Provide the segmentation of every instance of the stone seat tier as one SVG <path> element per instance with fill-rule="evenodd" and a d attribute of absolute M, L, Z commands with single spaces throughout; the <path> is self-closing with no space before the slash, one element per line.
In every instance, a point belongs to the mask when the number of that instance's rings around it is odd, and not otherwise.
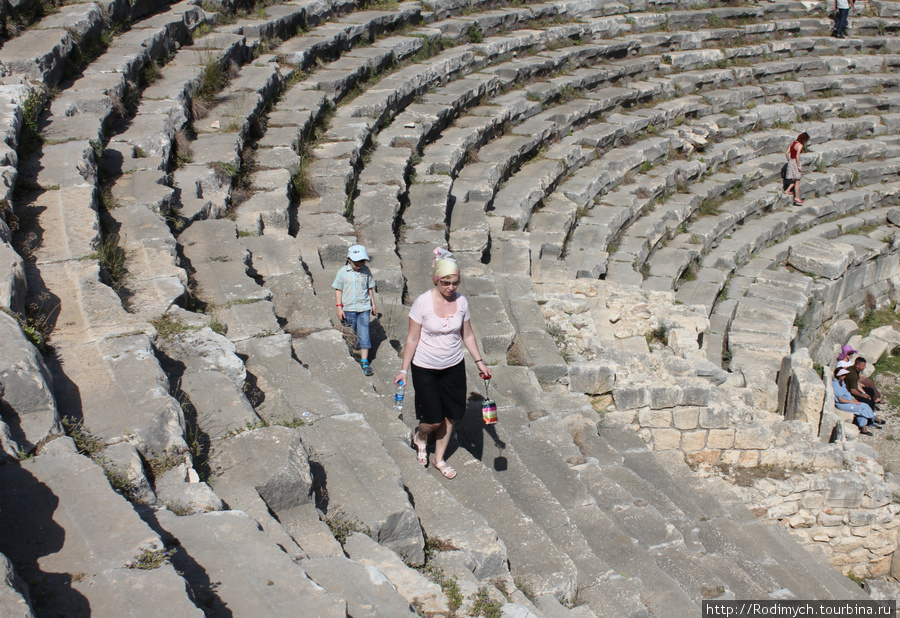
<path fill-rule="evenodd" d="M 722 162 L 730 165 L 740 163 L 734 170 L 738 176 L 730 172 L 692 186 L 691 198 L 676 196 L 674 202 L 665 197 L 676 182 L 687 183 L 698 171 L 679 162 L 673 162 L 661 168 L 647 172 L 648 180 L 636 191 L 626 186 L 621 186 L 600 200 L 601 205 L 630 205 L 632 209 L 653 206 L 653 211 L 637 230 L 625 230 L 623 240 L 631 235 L 649 239 L 649 244 L 643 243 L 643 253 L 621 258 L 616 261 L 633 262 L 637 271 L 643 263 L 647 252 L 653 251 L 659 240 L 666 238 L 695 212 L 699 201 L 716 199 L 738 184 L 742 193 L 762 181 L 770 181 L 771 172 L 761 177 L 754 163 L 747 159 L 760 144 L 766 147 L 763 153 L 773 149 L 771 139 L 758 140 L 752 133 L 737 140 L 728 140 L 713 147 L 726 154 L 737 157 Z M 728 202 L 720 209 L 724 211 L 719 217 L 703 219 L 689 225 L 684 233 L 674 238 L 676 247 L 687 250 L 686 255 L 699 249 L 706 250 L 737 224 L 758 212 L 770 210 L 775 202 L 783 200 L 775 190 L 752 193 L 735 202 Z M 861 153 L 858 145 L 838 141 L 829 143 L 829 149 L 815 156 L 823 165 L 852 160 L 854 156 L 877 156 L 886 151 L 883 143 L 874 142 Z M 873 178 L 889 166 L 870 166 Z M 834 135 L 835 127 L 844 123 L 826 124 L 829 135 Z M 776 167 L 779 163 L 778 154 L 760 160 L 770 159 Z M 740 155 L 745 144 L 754 147 L 744 155 Z M 656 204 L 660 195 L 664 201 L 662 209 Z M 616 228 L 612 228 L 608 237 L 614 237 Z M 811 125 L 809 130 L 816 132 L 816 125 Z M 653 266 L 651 262 L 650 273 L 654 277 Z M 654 279 L 650 285 L 661 283 Z M 811 190 L 817 190 L 814 184 Z"/>
<path fill-rule="evenodd" d="M 45 452 L 32 460 L 3 466 L 0 471 L 5 489 L 2 498 L 4 537 L 2 551 L 19 565 L 27 579 L 42 578 L 47 597 L 36 600 L 39 611 L 69 613 L 74 611 L 116 613 L 125 603 L 137 613 L 154 614 L 162 601 L 174 612 L 186 616 L 202 616 L 203 612 L 194 605 L 188 594 L 185 580 L 165 560 L 155 569 L 131 568 L 146 552 L 165 552 L 165 547 L 158 534 L 142 521 L 131 505 L 112 489 L 101 467 L 78 452 L 71 438 L 58 438 L 58 443 L 45 447 Z M 69 572 L 76 567 L 77 581 L 63 582 L 62 574 Z M 104 515 L 97 517 L 98 507 Z"/>

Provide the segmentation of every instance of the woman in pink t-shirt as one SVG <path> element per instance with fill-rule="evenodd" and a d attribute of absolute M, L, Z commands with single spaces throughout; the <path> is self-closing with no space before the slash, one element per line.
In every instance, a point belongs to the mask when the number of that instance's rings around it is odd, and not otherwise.
<path fill-rule="evenodd" d="M 415 392 L 415 411 L 419 424 L 412 437 L 411 446 L 417 450 L 418 461 L 427 467 L 427 436 L 436 431 L 434 466 L 448 479 L 454 478 L 457 472 L 443 460 L 455 422 L 464 415 L 466 403 L 466 382 L 463 346 L 469 351 L 481 373 L 490 378 L 490 371 L 482 359 L 470 321 L 469 307 L 466 298 L 457 292 L 461 277 L 459 266 L 450 253 L 437 247 L 432 275 L 435 288 L 417 297 L 410 311 L 409 330 L 404 351 L 401 370 L 394 379 L 395 384 L 406 379 L 410 368 Z"/>

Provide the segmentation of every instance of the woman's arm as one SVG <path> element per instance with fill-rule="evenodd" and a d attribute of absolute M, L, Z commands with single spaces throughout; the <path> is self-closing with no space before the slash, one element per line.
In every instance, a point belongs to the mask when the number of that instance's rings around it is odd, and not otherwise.
<path fill-rule="evenodd" d="M 401 367 L 401 371 L 395 376 L 394 383 L 398 385 L 401 380 L 407 382 L 408 371 L 413 358 L 421 335 L 422 325 L 410 318 L 408 335 L 406 339 Z"/>
<path fill-rule="evenodd" d="M 481 373 L 483 373 L 489 380 L 491 373 L 480 354 L 476 338 L 472 329 L 470 321 L 467 320 L 463 322 L 461 329 L 462 340 L 469 352 L 476 361 L 476 365 Z"/>

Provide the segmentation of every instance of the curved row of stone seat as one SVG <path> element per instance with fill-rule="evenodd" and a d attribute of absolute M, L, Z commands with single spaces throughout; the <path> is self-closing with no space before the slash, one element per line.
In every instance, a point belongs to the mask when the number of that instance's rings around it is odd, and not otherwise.
<path fill-rule="evenodd" d="M 274 386 L 280 382 L 278 378 L 278 368 L 266 367 L 271 364 L 266 361 L 265 345 L 272 344 L 267 347 L 278 349 L 273 337 L 268 331 L 259 331 L 260 328 L 272 326 L 274 330 L 279 328 L 271 311 L 271 304 L 268 312 L 271 317 L 271 323 L 265 320 L 265 310 L 262 314 L 253 307 L 246 305 L 250 314 L 243 316 L 246 312 L 241 310 L 245 305 L 240 303 L 228 308 L 222 308 L 221 316 L 230 335 L 237 341 L 250 345 L 246 340 L 253 335 L 268 337 L 270 341 L 259 344 L 264 346 L 262 353 L 250 346 L 253 353 L 248 354 L 248 358 L 253 360 L 250 364 L 256 369 L 263 367 L 261 374 L 255 376 L 257 388 L 264 394 L 268 392 L 273 399 L 280 394 L 281 389 Z M 230 255 L 227 237 L 215 232 L 214 221 L 195 221 L 183 235 L 185 255 L 193 259 L 194 264 L 205 262 L 227 262 Z M 201 412 L 218 411 L 214 409 L 206 408 L 204 404 L 215 404 L 215 402 L 202 397 L 208 392 L 205 387 L 198 387 L 198 378 L 201 384 L 211 380 L 215 383 L 215 387 L 221 390 L 222 386 L 217 380 L 212 380 L 210 372 L 197 371 L 198 367 L 192 367 L 192 371 L 180 375 L 183 391 L 192 395 L 188 401 L 192 403 L 196 400 Z M 219 436 L 228 431 L 230 427 L 240 426 L 241 422 L 255 422 L 256 416 L 250 411 L 248 416 L 246 410 L 243 416 L 230 419 L 232 424 L 224 423 L 221 414 L 213 420 L 218 424 Z M 351 478 L 341 478 L 341 466 L 328 464 L 328 468 L 333 477 L 331 489 L 335 499 L 341 495 L 341 481 L 352 482 Z M 288 370 L 284 377 L 290 376 L 290 383 L 300 386 L 296 373 L 303 370 L 289 355 L 280 359 L 281 366 Z M 200 284 L 201 292 L 208 289 L 214 289 L 220 277 L 213 273 L 194 272 L 195 279 Z M 325 432 L 320 423 L 316 432 L 309 438 L 308 443 L 323 447 L 319 454 L 324 456 L 324 451 L 327 446 L 327 435 L 331 432 Z M 306 394 L 302 399 L 312 404 L 313 402 L 309 395 L 314 392 L 321 393 L 323 387 L 310 383 L 307 379 Z M 359 512 L 365 516 L 366 521 L 371 523 L 380 515 L 369 505 Z M 206 228 L 213 225 L 210 231 L 216 234 L 214 243 L 204 242 L 205 235 L 196 235 L 201 232 L 200 228 Z M 406 552 L 412 559 L 416 559 L 416 547 L 409 547 Z M 286 412 L 292 411 L 296 412 L 296 407 L 288 402 L 297 400 L 283 399 L 288 404 Z M 385 493 L 385 487 L 377 492 L 382 503 L 389 492 Z M 232 222 L 223 222 L 232 229 L 232 236 L 236 241 L 237 235 Z M 266 378 L 276 378 L 276 382 L 272 384 L 272 388 L 266 388 Z M 384 462 L 380 461 L 370 466 L 379 469 L 384 469 Z M 347 430 L 335 428 L 335 437 L 342 434 Z M 349 486 L 346 493 L 349 497 L 357 493 Z M 176 320 L 180 317 L 189 318 L 187 315 L 176 311 Z M 135 296 L 141 296 L 146 294 L 141 290 L 136 290 Z M 245 399 L 239 390 L 233 391 L 241 399 Z M 322 405 L 314 406 L 320 409 L 328 406 L 323 400 Z M 201 255 L 205 250 L 208 260 L 203 260 Z M 376 456 L 376 452 L 370 451 L 368 457 Z M 253 303 L 262 308 L 266 303 Z M 252 280 L 247 276 L 247 283 L 252 285 Z M 163 349 L 169 352 L 169 347 L 164 344 Z M 351 511 L 351 506 L 347 504 L 344 508 Z M 502 558 L 498 564 L 503 564 L 506 558 Z M 151 213 L 145 204 L 144 208 L 147 213 Z M 238 254 L 237 260 L 246 259 Z M 296 261 L 291 267 L 296 271 Z M 334 454 L 339 454 L 341 450 L 335 450 Z M 308 521 L 303 527 L 311 525 Z M 421 544 L 417 551 L 421 552 Z M 275 357 L 276 365 L 279 359 Z M 290 371 L 290 365 L 295 369 Z M 273 415 L 278 410 L 272 410 Z M 376 531 L 380 529 L 373 525 Z M 205 430 L 213 429 L 208 426 Z M 206 369 L 201 365 L 199 369 Z M 242 369 L 242 364 L 238 362 Z"/>
<path fill-rule="evenodd" d="M 462 153 L 466 151 L 458 147 L 455 149 L 456 155 L 456 159 L 460 161 L 462 157 Z M 468 133 L 473 133 L 473 131 L 469 130 Z M 561 80 L 563 79 L 565 78 L 561 78 Z M 452 161 L 451 164 L 452 166 Z"/>
<path fill-rule="evenodd" d="M 683 185 L 692 176 L 693 172 L 689 172 L 690 166 L 679 162 L 672 162 L 661 172 L 651 172 L 652 175 L 664 175 L 666 182 L 656 182 L 651 189 L 644 188 L 641 192 L 644 197 L 643 202 L 645 206 L 650 200 L 658 197 L 675 186 L 679 182 Z M 733 149 L 726 141 L 721 144 L 714 144 L 704 152 L 702 167 L 710 166 L 714 167 L 731 161 L 733 157 L 739 162 L 743 151 Z M 748 154 L 758 147 L 762 147 L 772 151 L 780 148 L 780 142 L 785 140 L 783 134 L 780 138 L 775 134 L 769 134 L 763 133 L 757 140 L 751 133 L 749 138 L 751 147 L 747 150 Z M 770 115 L 767 113 L 768 118 L 760 122 L 761 115 L 754 117 L 752 122 L 748 122 L 742 129 L 755 129 L 760 125 L 765 126 L 774 124 L 774 113 Z M 588 273 L 601 269 L 595 274 L 602 274 L 605 255 L 601 254 L 593 258 L 592 268 L 582 268 L 583 272 Z M 714 198 L 726 191 L 731 186 L 725 187 L 717 183 L 711 183 L 703 186 L 712 194 L 706 197 Z M 561 188 L 566 195 L 571 198 L 577 195 L 579 205 L 587 205 L 593 196 L 589 194 L 584 196 L 582 191 L 574 194 L 566 191 L 567 187 L 565 182 Z M 580 231 L 580 227 L 575 229 L 572 242 L 574 247 L 584 248 L 586 244 L 582 241 L 579 245 L 579 235 L 597 231 L 587 227 Z M 584 177 L 585 181 L 589 181 L 594 168 L 603 163 L 599 161 L 589 166 L 582 172 L 576 174 L 572 182 L 578 183 L 577 178 Z M 771 112 L 794 113 L 792 108 L 783 104 L 763 105 L 759 108 L 771 108 Z M 853 120 L 838 121 L 838 124 L 844 124 L 844 131 L 859 132 L 859 123 Z M 715 115 L 693 124 L 717 129 Z M 610 214 L 606 212 L 590 210 L 581 223 L 590 225 L 595 215 Z M 612 230 L 603 229 L 603 235 L 606 240 L 600 246 L 604 246 L 614 235 L 613 231 L 617 231 L 622 228 L 618 225 Z M 699 200 L 692 196 L 684 206 L 688 206 L 687 213 L 693 212 L 699 204 Z M 721 234 L 714 234 L 710 239 L 708 232 L 698 232 L 698 237 L 705 240 L 716 240 Z M 679 203 L 686 201 L 678 196 L 673 196 L 677 198 L 673 203 L 676 209 L 685 210 Z M 776 161 L 777 155 L 772 154 L 771 159 L 773 171 L 782 164 Z M 588 185 L 596 195 L 602 187 L 596 182 Z M 685 218 L 676 215 L 674 219 L 678 219 L 671 227 L 676 229 Z M 714 228 L 719 219 L 702 220 L 708 227 L 711 221 Z M 625 197 L 625 203 L 633 203 L 637 201 L 636 196 Z M 633 192 L 624 187 L 620 187 L 619 191 L 629 195 Z M 613 205 L 617 204 L 612 195 L 601 198 L 607 201 L 612 200 Z M 722 132 L 717 130 L 718 135 L 713 134 L 717 139 L 721 139 Z M 754 175 L 752 174 L 745 180 L 750 181 L 754 180 Z M 689 140 L 695 139 L 689 134 L 684 136 Z M 681 240 L 691 239 L 690 233 Z M 662 218 L 665 213 L 661 212 L 656 217 Z M 705 141 L 703 134 L 710 135 L 704 131 L 700 137 Z M 719 118 L 728 118 L 728 116 L 719 114 Z M 583 261 L 582 255 L 574 258 Z M 803 104 L 798 104 L 802 109 L 807 107 Z M 741 140 L 741 148 L 746 148 Z M 732 135 L 735 129 L 729 129 Z M 659 234 L 657 240 L 663 235 Z M 591 238 L 595 234 L 589 234 Z M 774 136 L 775 142 L 771 141 Z M 684 177 L 680 179 L 676 176 Z M 664 227 L 659 228 L 664 231 Z"/>
<path fill-rule="evenodd" d="M 822 322 L 826 314 L 838 316 L 865 302 L 868 297 L 883 301 L 887 291 L 897 280 L 897 252 L 892 242 L 883 241 L 888 233 L 879 229 L 880 237 L 854 236 L 851 228 L 850 235 L 837 236 L 833 239 L 793 241 L 787 259 L 788 265 L 827 273 L 827 277 L 816 280 L 800 273 L 784 275 L 763 269 L 747 288 L 743 296 L 736 295 L 734 306 L 729 308 L 733 313 L 726 335 L 732 368 L 741 370 L 761 405 L 769 407 L 777 400 L 777 392 L 771 386 L 778 365 L 773 356 L 789 354 L 792 342 L 796 335 L 799 316 L 805 316 L 800 322 L 812 319 L 814 325 Z M 888 207 L 862 213 L 860 217 L 868 227 L 883 227 L 888 221 Z M 780 263 L 761 257 L 751 268 L 775 269 Z M 749 268 L 742 276 L 753 276 Z M 824 260 L 822 255 L 828 255 L 836 259 Z M 770 285 L 777 278 L 778 287 Z M 893 202 L 897 203 L 895 189 Z M 763 310 L 760 300 L 767 306 Z"/>
<path fill-rule="evenodd" d="M 54 356 L 50 363 L 62 414 L 77 419 L 88 419 L 99 435 L 111 439 L 133 432 L 136 444 L 148 455 L 173 449 L 185 452 L 180 405 L 168 395 L 167 382 L 151 353 L 151 340 L 141 332 L 154 332 L 125 311 L 114 291 L 107 286 L 98 260 L 102 247 L 96 195 L 97 167 L 94 148 L 102 152 L 101 126 L 115 113 L 122 113 L 121 104 L 130 78 L 135 78 L 144 66 L 179 43 L 204 15 L 197 7 L 184 5 L 150 19 L 113 41 L 107 53 L 99 57 L 97 66 L 86 69 L 83 77 L 61 92 L 41 121 L 50 135 L 44 145 L 22 159 L 20 185 L 43 188 L 28 194 L 15 208 L 24 222 L 20 233 L 33 243 L 26 270 L 28 287 L 35 306 L 52 330 Z M 94 89 L 97 79 L 109 88 L 100 96 Z M 127 401 L 127 415 L 117 406 Z"/>
<path fill-rule="evenodd" d="M 250 303 L 240 302 L 254 299 L 241 297 L 236 304 L 219 308 L 216 313 L 240 352 L 247 357 L 247 365 L 256 387 L 265 397 L 265 418 L 289 417 L 298 412 L 295 402 L 303 400 L 313 409 L 335 408 L 335 413 L 345 407 L 334 394 L 319 403 L 325 387 L 303 377 L 303 367 L 288 354 L 279 353 L 284 342 L 280 336 L 272 334 L 280 329 L 270 303 L 265 301 Z M 184 253 L 194 267 L 193 275 L 202 296 L 224 280 L 221 274 L 211 273 L 205 265 L 225 264 L 244 261 L 243 250 L 234 244 L 237 238 L 233 223 L 221 221 L 225 228 L 217 232 L 220 222 L 196 220 L 178 237 L 184 248 Z M 347 456 L 329 444 L 325 427 L 326 419 L 320 419 L 315 432 L 308 437 L 308 443 L 314 448 L 329 477 L 329 496 L 336 501 L 343 496 L 358 496 L 359 492 L 354 489 L 354 475 L 345 473 L 349 468 L 332 458 Z M 296 278 L 297 263 L 295 254 L 273 254 L 270 245 L 279 238 L 276 227 L 268 229 L 277 235 L 246 238 L 246 242 L 254 245 L 253 256 L 259 256 L 259 269 L 268 275 L 274 265 L 270 258 L 277 255 L 284 263 L 276 268 L 288 268 L 282 274 Z M 333 505 L 329 512 L 344 508 L 352 517 L 357 515 L 377 533 L 382 529 L 377 520 L 382 509 L 375 509 L 371 504 L 358 507 L 342 499 L 343 505 Z M 209 411 L 204 404 L 211 403 L 200 398 L 196 388 L 189 385 L 191 401 L 197 406 L 199 414 Z M 235 271 L 230 279 L 236 286 L 256 286 L 246 274 L 240 275 Z M 354 465 L 350 468 L 385 468 L 383 461 Z M 416 548 L 397 547 L 415 561 Z M 379 457 L 376 449 L 368 453 L 368 459 Z M 335 436 L 347 430 L 336 427 L 341 423 L 335 423 Z M 291 238 L 280 236 L 284 243 L 291 244 Z M 383 488 L 380 498 L 383 503 L 386 495 Z M 169 354 L 170 346 L 164 344 L 163 349 Z M 278 273 L 272 273 L 271 278 L 276 282 Z M 242 276 L 246 279 L 243 285 L 239 280 Z M 231 230 L 231 242 L 227 230 Z M 285 390 L 288 383 L 293 387 Z"/>
<path fill-rule="evenodd" d="M 680 275 L 701 255 L 708 266 L 722 266 L 733 265 L 735 259 L 744 259 L 760 245 L 758 239 L 748 246 L 741 238 L 722 238 L 732 234 L 747 221 L 762 213 L 778 210 L 787 202 L 778 189 L 765 190 L 756 186 L 773 181 L 774 170 L 783 164 L 777 154 L 768 155 L 773 149 L 779 153 L 787 146 L 788 136 L 761 135 L 759 142 L 772 142 L 771 137 L 775 138 L 774 146 L 758 152 L 762 157 L 740 157 L 725 163 L 738 165 L 732 171 L 707 177 L 692 195 L 689 203 L 695 208 L 688 213 L 690 218 L 695 217 L 703 200 L 717 200 L 730 191 L 740 193 L 738 199 L 725 202 L 716 208 L 721 214 L 691 223 L 677 213 L 684 208 L 676 205 L 675 210 L 669 209 L 667 201 L 650 216 L 649 224 L 645 218 L 643 227 L 653 232 L 653 238 L 645 232 L 628 230 L 623 238 L 632 234 L 649 239 L 649 276 L 642 285 L 654 289 L 673 289 Z M 852 155 L 842 158 L 841 152 L 858 152 L 860 146 L 841 141 L 828 142 L 825 152 L 816 152 L 807 165 L 831 168 L 840 159 L 841 165 L 837 172 L 831 172 L 831 178 L 853 175 Z M 860 154 L 862 158 L 884 156 L 887 146 L 881 142 L 864 142 L 867 151 Z M 803 192 L 830 193 L 826 187 L 817 188 L 815 174 L 807 174 L 814 184 L 805 188 Z M 642 255 L 634 257 L 635 273 L 645 263 Z M 667 245 L 657 250 L 657 244 L 664 239 Z M 670 237 L 672 229 L 680 229 L 680 234 Z M 753 141 L 756 135 L 748 133 L 747 138 Z M 679 168 L 669 173 L 673 179 Z M 887 164 L 878 167 L 890 169 L 891 165 Z M 814 131 L 815 124 L 807 128 Z M 666 174 L 662 168 L 658 174 Z"/>
<path fill-rule="evenodd" d="M 253 303 L 241 303 L 221 308 L 229 336 L 247 357 L 247 365 L 259 389 L 267 398 L 263 405 L 283 406 L 286 411 L 296 411 L 296 405 L 291 405 L 292 401 L 315 401 L 316 410 L 334 409 L 341 413 L 344 409 L 339 400 L 334 398 L 312 399 L 313 394 L 320 396 L 325 389 L 320 383 L 306 380 L 309 388 L 290 392 L 291 398 L 278 392 L 295 383 L 301 383 L 302 366 L 292 356 L 301 356 L 295 344 L 292 355 L 290 345 L 285 346 L 284 336 L 271 333 L 279 327 L 271 308 L 264 300 Z M 266 255 L 274 238 L 278 238 L 288 259 L 286 265 L 296 261 L 296 251 L 299 246 L 304 252 L 309 245 L 300 241 L 294 242 L 284 234 L 266 234 L 266 227 L 262 229 L 264 235 L 253 238 L 239 238 L 234 226 L 210 221 L 194 221 L 183 235 L 185 255 L 197 258 L 197 263 L 225 263 L 246 260 L 246 251 L 240 248 L 255 245 L 251 252 L 255 270 L 259 274 L 257 254 Z M 361 491 L 352 477 L 342 477 L 341 466 L 336 460 L 347 456 L 340 436 L 357 427 L 358 419 L 346 414 L 346 418 L 336 419 L 332 427 L 326 428 L 323 419 L 305 430 L 309 443 L 317 448 L 319 460 L 327 462 L 329 480 L 334 482 L 335 503 Z M 321 368 L 321 358 L 327 355 L 345 354 L 340 341 L 332 330 L 325 339 L 328 347 L 303 346 L 302 358 L 316 358 L 315 369 Z M 406 434 L 395 424 L 390 430 L 403 440 L 394 440 L 393 447 L 409 468 L 416 471 L 423 482 L 427 482 L 426 472 L 415 466 L 411 451 L 405 445 Z M 352 376 L 361 379 L 357 368 L 348 363 L 345 371 L 334 374 L 334 385 L 343 387 L 343 379 Z M 202 285 L 211 286 L 216 278 L 196 270 L 195 278 Z M 519 259 L 527 245 L 520 243 L 506 255 L 511 259 Z M 551 589 L 568 589 L 568 580 L 553 579 Z M 287 268 L 271 276 L 297 276 L 295 263 L 293 269 Z M 383 460 L 373 456 L 369 469 L 378 469 Z M 321 261 L 321 254 L 305 254 L 310 262 Z M 253 289 L 252 277 L 247 276 L 245 268 L 243 283 Z M 516 482 L 529 483 L 528 475 L 518 475 Z M 373 405 L 371 399 L 359 399 L 362 405 Z M 318 284 L 322 285 L 321 273 L 315 268 Z M 378 519 L 361 508 L 362 516 Z M 553 512 L 545 511 L 540 514 L 546 520 Z M 320 303 L 326 301 L 328 295 L 321 295 Z M 322 310 L 330 309 L 330 302 L 326 302 Z M 473 479 L 488 478 L 475 473 Z M 369 433 L 372 437 L 372 443 L 379 438 Z M 501 258 L 498 245 L 497 258 Z M 315 334 L 310 340 L 321 337 Z M 511 526 L 507 532 L 515 532 Z M 510 509 L 503 512 L 516 513 Z M 517 538 L 514 533 L 508 538 Z M 497 259 L 498 266 L 503 260 Z M 219 342 L 219 346 L 228 347 Z M 191 394 L 192 403 L 195 395 Z"/>

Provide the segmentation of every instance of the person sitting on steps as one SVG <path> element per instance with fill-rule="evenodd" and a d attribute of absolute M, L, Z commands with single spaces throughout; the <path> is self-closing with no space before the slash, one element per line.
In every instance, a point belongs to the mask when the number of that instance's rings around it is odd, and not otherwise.
<path fill-rule="evenodd" d="M 854 422 L 859 428 L 861 434 L 869 436 L 873 435 L 868 426 L 872 425 L 874 421 L 874 413 L 869 406 L 856 400 L 845 386 L 845 379 L 848 373 L 848 369 L 842 367 L 837 369 L 835 377 L 833 381 L 834 401 L 835 407 L 840 410 L 851 412 L 854 416 Z"/>
<path fill-rule="evenodd" d="M 884 402 L 880 394 L 874 386 L 874 382 L 862 375 L 867 363 L 865 358 L 857 356 L 852 365 L 846 368 L 848 372 L 845 380 L 848 389 L 855 399 L 870 406 L 874 412 L 878 411 L 878 404 Z M 880 418 L 875 417 L 874 422 L 880 425 L 886 422 Z"/>

